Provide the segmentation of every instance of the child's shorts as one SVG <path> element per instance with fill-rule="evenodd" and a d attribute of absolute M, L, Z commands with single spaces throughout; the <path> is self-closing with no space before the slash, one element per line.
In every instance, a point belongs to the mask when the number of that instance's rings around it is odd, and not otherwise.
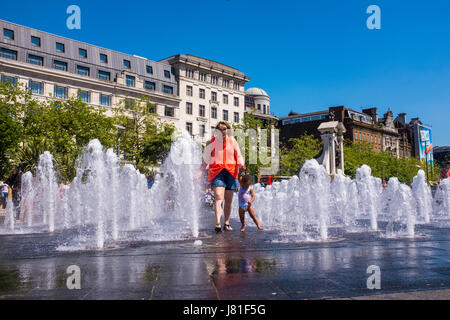
<path fill-rule="evenodd" d="M 223 169 L 211 182 L 211 184 L 212 188 L 219 187 L 225 187 L 226 190 L 230 190 L 237 191 L 239 188 L 239 184 L 238 180 L 231 175 L 226 169 Z"/>
<path fill-rule="evenodd" d="M 250 206 L 248 203 L 246 204 L 241 204 L 243 205 L 239 204 L 239 208 L 243 209 L 244 210 L 248 210 Z"/>

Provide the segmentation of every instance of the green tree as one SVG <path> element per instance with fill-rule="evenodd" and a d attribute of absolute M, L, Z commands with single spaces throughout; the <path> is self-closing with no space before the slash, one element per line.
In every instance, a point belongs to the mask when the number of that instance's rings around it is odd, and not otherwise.
<path fill-rule="evenodd" d="M 19 150 L 23 135 L 23 124 L 22 119 L 25 106 L 25 102 L 30 95 L 18 84 L 12 84 L 8 82 L 0 83 L 0 142 L 0 176 L 8 177 L 14 169 L 14 162 L 11 161 L 11 157 Z"/>
<path fill-rule="evenodd" d="M 292 148 L 288 149 L 286 146 L 282 146 L 281 150 L 280 171 L 281 175 L 288 175 L 286 176 L 298 175 L 302 167 L 306 160 L 311 159 L 315 156 L 318 155 L 322 148 L 323 143 L 317 139 L 312 135 L 304 135 L 299 138 L 295 138 L 288 140 L 292 144 Z"/>
<path fill-rule="evenodd" d="M 275 123 L 275 120 L 263 120 L 259 118 L 255 115 L 255 112 L 254 108 L 251 112 L 247 112 L 244 116 L 243 121 L 239 124 L 233 124 L 233 129 L 237 131 L 240 130 L 245 133 L 247 130 L 252 129 L 256 132 L 260 129 L 266 129 L 268 132 L 268 137 L 270 137 L 270 131 Z M 267 146 L 256 146 L 254 142 L 250 143 L 250 139 L 246 137 L 245 141 L 245 154 L 242 155 L 245 159 L 247 171 L 250 175 L 258 177 L 260 176 L 260 168 L 267 166 L 271 166 L 262 164 L 261 160 L 258 155 L 256 163 L 250 165 L 250 152 L 259 153 L 258 148 L 265 147 Z M 240 146 L 242 151 L 244 146 Z"/>
<path fill-rule="evenodd" d="M 50 97 L 43 101 L 35 100 L 29 91 L 17 86 L 2 84 L 0 88 L 0 99 L 2 123 L 2 140 L 8 143 L 2 143 L 1 161 L 2 174 L 7 175 L 20 165 L 26 170 L 33 170 L 38 161 L 41 154 L 45 151 L 51 152 L 55 160 L 55 165 L 61 180 L 71 180 L 75 174 L 75 162 L 77 157 L 90 140 L 97 138 L 106 148 L 114 146 L 115 136 L 114 120 L 106 116 L 104 110 L 90 106 L 78 99 L 73 97 L 66 100 L 54 99 Z"/>
<path fill-rule="evenodd" d="M 134 163 L 143 173 L 148 173 L 146 167 L 150 165 L 157 165 L 168 155 L 172 141 L 172 135 L 175 130 L 174 125 L 161 120 L 154 112 L 155 105 L 145 97 L 138 99 L 125 98 L 115 109 L 115 123 L 125 128 L 121 135 L 121 150 L 126 160 Z"/>
<path fill-rule="evenodd" d="M 345 141 L 344 148 L 344 152 L 345 174 L 353 178 L 355 177 L 358 168 L 365 164 L 371 167 L 373 176 L 381 178 L 383 177 L 383 167 L 384 169 L 384 176 L 387 181 L 391 177 L 397 177 L 401 183 L 412 183 L 414 177 L 420 168 L 425 171 L 425 163 L 414 157 L 408 158 L 398 158 L 387 152 L 377 152 L 373 150 L 371 145 L 366 143 L 352 143 L 349 141 Z"/>

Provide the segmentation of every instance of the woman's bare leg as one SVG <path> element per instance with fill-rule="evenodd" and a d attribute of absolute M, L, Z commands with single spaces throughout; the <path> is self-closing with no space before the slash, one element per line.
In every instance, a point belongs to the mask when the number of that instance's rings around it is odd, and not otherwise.
<path fill-rule="evenodd" d="M 234 191 L 232 190 L 225 190 L 225 201 L 224 208 L 225 224 L 228 225 L 229 225 L 229 221 L 231 214 L 232 204 Z M 231 227 L 227 227 L 226 230 L 231 231 L 232 229 Z"/>
<path fill-rule="evenodd" d="M 217 226 L 221 227 L 221 218 L 223 213 L 222 204 L 224 199 L 225 187 L 216 187 L 214 188 L 215 202 L 214 207 L 215 211 L 216 221 L 216 228 Z"/>
<path fill-rule="evenodd" d="M 256 225 L 259 230 L 263 230 L 263 228 L 260 224 L 255 214 L 254 209 L 251 205 L 248 210 L 248 211 L 250 215 L 250 216 Z"/>
<path fill-rule="evenodd" d="M 240 231 L 243 232 L 244 232 L 246 227 L 245 222 L 245 210 L 241 208 L 239 208 L 239 215 L 242 227 L 241 225 L 241 227 Z"/>

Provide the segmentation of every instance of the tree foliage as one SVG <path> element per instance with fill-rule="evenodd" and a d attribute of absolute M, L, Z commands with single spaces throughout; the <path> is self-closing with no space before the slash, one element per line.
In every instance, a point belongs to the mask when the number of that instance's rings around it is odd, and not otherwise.
<path fill-rule="evenodd" d="M 344 146 L 344 154 L 345 174 L 353 178 L 356 176 L 356 170 L 365 164 L 372 168 L 372 176 L 383 178 L 383 166 L 384 168 L 384 176 L 386 180 L 392 177 L 397 177 L 401 183 L 412 183 L 414 177 L 417 173 L 419 169 L 426 171 L 425 162 L 413 157 L 409 158 L 397 158 L 387 152 L 378 152 L 374 151 L 371 145 L 366 143 L 353 143 L 350 141 L 345 141 Z M 294 175 L 298 174 L 305 161 L 312 158 L 318 154 L 322 148 L 322 143 L 311 135 L 304 135 L 299 138 L 291 139 L 292 148 L 282 147 L 280 174 L 285 175 Z M 430 176 L 430 180 L 439 178 L 439 169 L 436 165 L 433 169 L 433 177 L 431 177 L 431 168 L 429 168 Z"/>
<path fill-rule="evenodd" d="M 281 147 L 280 174 L 289 176 L 294 175 L 298 175 L 302 166 L 306 160 L 311 159 L 315 156 L 318 155 L 322 148 L 323 143 L 317 139 L 315 139 L 313 135 L 304 135 L 299 138 L 290 139 L 289 141 L 292 145 L 292 148 L 288 149 L 285 145 Z"/>
<path fill-rule="evenodd" d="M 139 99 L 125 100 L 115 108 L 115 123 L 125 128 L 121 134 L 120 148 L 123 153 L 126 160 L 134 163 L 140 170 L 147 171 L 145 168 L 150 165 L 158 165 L 168 154 L 172 142 L 172 138 L 175 128 L 173 124 L 160 120 L 152 110 L 155 105 L 150 102 L 146 97 Z"/>
<path fill-rule="evenodd" d="M 245 114 L 243 119 L 240 124 L 233 124 L 233 130 L 242 130 L 243 133 L 248 132 L 249 129 L 253 129 L 256 133 L 260 129 L 265 129 L 269 132 L 267 134 L 270 138 L 270 131 L 275 123 L 273 120 L 263 120 L 257 117 L 254 110 Z M 264 165 L 258 155 L 256 163 L 251 164 L 249 160 L 251 159 L 250 152 L 254 152 L 259 153 L 259 148 L 267 148 L 267 146 L 256 145 L 255 142 L 251 143 L 250 139 L 246 138 L 245 142 L 245 154 L 242 155 L 246 158 L 245 159 L 247 171 L 250 175 L 254 176 L 259 177 L 260 173 L 260 169 L 265 166 L 271 166 L 269 165 Z M 244 146 L 240 146 L 242 151 Z M 270 150 L 267 150 L 269 153 L 270 156 Z M 264 141 L 261 142 L 264 144 Z"/>
<path fill-rule="evenodd" d="M 425 162 L 414 157 L 406 158 L 398 158 L 387 152 L 377 152 L 373 150 L 370 144 L 366 143 L 352 143 L 349 141 L 345 141 L 344 148 L 344 152 L 345 174 L 353 178 L 356 174 L 356 170 L 364 164 L 368 165 L 372 170 L 372 175 L 376 177 L 383 178 L 383 167 L 384 169 L 384 178 L 387 180 L 392 177 L 397 177 L 401 183 L 412 183 L 414 177 L 420 169 L 424 170 L 426 173 L 426 167 Z M 435 179 L 438 178 L 438 167 L 433 167 L 433 175 Z M 431 168 L 429 168 L 430 176 L 431 181 Z"/>
<path fill-rule="evenodd" d="M 105 148 L 117 147 L 117 124 L 123 125 L 125 129 L 122 134 L 122 153 L 139 168 L 145 172 L 147 165 L 155 164 L 163 159 L 170 147 L 172 133 L 174 129 L 173 125 L 164 123 L 148 110 L 148 101 L 143 101 L 130 108 L 120 107 L 114 109 L 117 113 L 112 117 L 107 115 L 104 108 L 94 107 L 74 97 L 63 100 L 50 97 L 44 100 L 37 100 L 26 90 L 19 85 L 12 85 L 8 83 L 0 83 L 0 176 L 7 178 L 20 166 L 25 171 L 34 169 L 39 160 L 39 156 L 45 151 L 50 151 L 55 160 L 55 165 L 60 181 L 72 180 L 76 173 L 75 168 L 77 158 L 91 139 L 98 139 Z"/>

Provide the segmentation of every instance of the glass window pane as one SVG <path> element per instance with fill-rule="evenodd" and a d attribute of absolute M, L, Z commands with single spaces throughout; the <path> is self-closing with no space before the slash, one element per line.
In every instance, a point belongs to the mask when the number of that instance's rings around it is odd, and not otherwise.
<path fill-rule="evenodd" d="M 0 48 L 0 57 L 9 59 L 13 60 L 17 60 L 17 51 L 15 51 L 8 49 L 4 48 Z"/>
<path fill-rule="evenodd" d="M 41 41 L 39 37 L 37 37 L 31 36 L 31 44 L 34 46 L 40 47 L 41 45 Z"/>
<path fill-rule="evenodd" d="M 87 67 L 77 65 L 77 74 L 79 74 L 85 76 L 89 76 L 89 68 Z"/>
<path fill-rule="evenodd" d="M 14 77 L 3 75 L 1 76 L 1 80 L 3 83 L 7 83 L 8 82 L 12 84 L 13 86 L 17 81 L 18 80 Z"/>
<path fill-rule="evenodd" d="M 29 90 L 34 94 L 43 94 L 43 82 L 39 82 L 30 80 L 29 83 Z"/>
<path fill-rule="evenodd" d="M 126 85 L 130 87 L 135 87 L 135 78 L 134 76 L 126 75 Z"/>
<path fill-rule="evenodd" d="M 67 71 L 67 63 L 65 62 L 60 61 L 56 60 L 54 60 L 53 63 L 53 68 L 58 70 Z"/>
<path fill-rule="evenodd" d="M 103 70 L 98 70 L 98 78 L 104 80 L 109 81 L 110 79 L 110 72 L 102 71 Z"/>
<path fill-rule="evenodd" d="M 82 102 L 90 103 L 88 102 L 90 102 L 90 92 L 86 91 L 79 91 L 79 97 Z"/>
<path fill-rule="evenodd" d="M 155 83 L 150 81 L 145 81 L 144 84 L 144 88 L 150 90 L 155 90 Z"/>
<path fill-rule="evenodd" d="M 173 94 L 173 87 L 165 85 L 164 84 L 163 89 L 164 93 Z"/>
<path fill-rule="evenodd" d="M 79 56 L 83 58 L 87 58 L 87 50 L 79 48 Z"/>
<path fill-rule="evenodd" d="M 111 96 L 106 95 L 102 94 L 100 94 L 100 105 L 106 106 L 110 106 L 111 104 Z"/>
<path fill-rule="evenodd" d="M 57 98 L 66 99 L 68 95 L 68 88 L 64 87 L 56 86 L 55 84 L 54 89 L 54 96 Z"/>
<path fill-rule="evenodd" d="M 43 57 L 36 56 L 34 55 L 28 54 L 28 57 L 27 62 L 31 64 L 42 66 L 43 64 Z"/>
<path fill-rule="evenodd" d="M 14 40 L 14 31 L 9 29 L 4 28 L 3 30 L 4 32 L 3 31 L 4 38 L 10 40 Z"/>
<path fill-rule="evenodd" d="M 60 43 L 56 42 L 56 50 L 57 52 L 61 52 L 61 53 L 65 52 L 65 45 L 62 43 Z"/>

